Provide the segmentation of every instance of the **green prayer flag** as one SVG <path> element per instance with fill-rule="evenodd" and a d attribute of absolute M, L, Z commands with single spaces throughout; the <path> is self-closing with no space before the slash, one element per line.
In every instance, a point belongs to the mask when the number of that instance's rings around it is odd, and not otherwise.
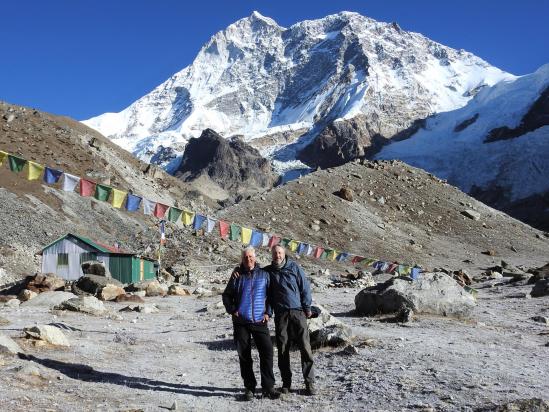
<path fill-rule="evenodd" d="M 241 232 L 241 227 L 235 224 L 231 224 L 230 227 L 230 240 L 236 241 L 239 240 Z"/>
<path fill-rule="evenodd" d="M 291 241 L 291 239 L 287 238 L 283 238 L 280 243 L 284 248 L 287 248 L 289 244 Z"/>
<path fill-rule="evenodd" d="M 330 249 L 326 249 L 328 250 L 324 250 L 320 257 L 320 259 L 326 259 L 328 255 L 331 251 Z"/>
<path fill-rule="evenodd" d="M 8 156 L 10 170 L 13 172 L 21 172 L 27 162 L 27 160 L 22 158 L 17 157 L 10 154 Z"/>
<path fill-rule="evenodd" d="M 176 223 L 179 219 L 182 213 L 182 210 L 174 207 L 170 207 L 168 214 L 168 220 L 171 222 Z"/>
<path fill-rule="evenodd" d="M 96 184 L 95 193 L 94 197 L 98 200 L 103 201 L 107 201 L 111 192 L 112 188 L 108 186 L 99 184 Z"/>

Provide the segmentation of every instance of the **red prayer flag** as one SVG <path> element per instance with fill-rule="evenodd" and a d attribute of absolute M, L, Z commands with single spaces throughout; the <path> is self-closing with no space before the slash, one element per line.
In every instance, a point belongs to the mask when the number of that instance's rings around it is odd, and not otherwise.
<path fill-rule="evenodd" d="M 360 262 L 364 260 L 366 258 L 359 256 L 354 256 L 352 260 L 352 263 L 355 264 Z"/>
<path fill-rule="evenodd" d="M 268 245 L 269 248 L 271 248 L 279 244 L 281 239 L 281 238 L 275 235 L 272 235 L 269 240 Z"/>
<path fill-rule="evenodd" d="M 156 203 L 155 209 L 154 210 L 153 215 L 158 218 L 164 218 L 165 214 L 169 207 L 170 206 L 166 205 L 160 203 Z"/>
<path fill-rule="evenodd" d="M 229 233 L 230 227 L 229 223 L 225 222 L 226 221 L 219 220 L 219 226 L 220 236 L 224 239 L 226 239 L 227 238 Z"/>
<path fill-rule="evenodd" d="M 84 179 L 80 179 L 80 195 L 83 196 L 93 196 L 95 192 L 95 189 L 96 183 L 89 180 Z"/>
<path fill-rule="evenodd" d="M 324 252 L 324 248 L 320 247 L 316 247 L 316 248 L 313 255 L 316 258 L 320 258 L 323 252 Z"/>

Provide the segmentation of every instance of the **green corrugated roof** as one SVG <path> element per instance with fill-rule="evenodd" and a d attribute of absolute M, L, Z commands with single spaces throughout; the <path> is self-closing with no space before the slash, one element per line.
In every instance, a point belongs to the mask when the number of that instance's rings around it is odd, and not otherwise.
<path fill-rule="evenodd" d="M 70 236 L 71 236 L 85 243 L 99 251 L 105 253 L 117 253 L 110 250 L 96 243 L 90 239 L 70 233 L 67 233 L 67 234 L 57 239 L 41 249 L 40 254 L 46 249 L 50 247 L 60 241 Z"/>

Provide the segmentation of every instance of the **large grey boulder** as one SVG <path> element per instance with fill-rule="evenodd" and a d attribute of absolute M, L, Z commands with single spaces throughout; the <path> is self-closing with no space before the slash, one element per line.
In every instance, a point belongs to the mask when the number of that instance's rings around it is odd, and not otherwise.
<path fill-rule="evenodd" d="M 52 308 L 60 304 L 65 301 L 77 297 L 73 293 L 61 291 L 50 291 L 41 293 L 32 299 L 22 303 L 20 307 L 47 307 Z"/>
<path fill-rule="evenodd" d="M 38 325 L 32 327 L 24 328 L 27 338 L 32 338 L 44 341 L 57 346 L 71 346 L 67 338 L 59 328 L 51 325 Z"/>
<path fill-rule="evenodd" d="M 14 355 L 18 353 L 22 353 L 23 352 L 19 345 L 8 336 L 4 335 L 5 334 L 0 333 L 0 355 Z"/>
<path fill-rule="evenodd" d="M 105 312 L 105 308 L 102 301 L 99 300 L 93 296 L 80 296 L 80 297 L 67 300 L 60 305 L 56 307 L 56 309 L 74 311 L 86 313 L 96 315 L 100 315 Z"/>
<path fill-rule="evenodd" d="M 443 273 L 424 273 L 416 280 L 412 281 L 406 278 L 397 278 L 391 279 L 384 283 L 360 291 L 355 298 L 356 312 L 361 315 L 369 315 L 397 313 L 410 308 L 415 314 L 431 314 L 447 316 L 468 317 L 476 304 L 475 298 L 461 287 L 453 278 Z"/>
<path fill-rule="evenodd" d="M 319 308 L 321 312 L 317 318 L 308 319 L 308 326 L 310 337 L 311 347 L 315 349 L 322 347 L 329 346 L 333 347 L 347 345 L 355 339 L 351 328 L 330 314 L 327 309 L 326 309 L 316 304 L 314 305 Z"/>
<path fill-rule="evenodd" d="M 93 275 L 100 276 L 108 278 L 113 278 L 108 268 L 104 264 L 103 262 L 97 261 L 86 261 L 81 264 L 82 271 L 84 275 Z"/>

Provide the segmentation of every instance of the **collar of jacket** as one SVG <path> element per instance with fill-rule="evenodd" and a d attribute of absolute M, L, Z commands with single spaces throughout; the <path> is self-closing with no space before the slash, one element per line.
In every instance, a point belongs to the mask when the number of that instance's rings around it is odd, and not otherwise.
<path fill-rule="evenodd" d="M 256 263 L 255 266 L 250 270 L 246 269 L 243 264 L 240 264 L 240 269 L 242 274 L 245 275 L 251 274 L 256 270 L 260 267 L 259 266 L 256 261 Z"/>

